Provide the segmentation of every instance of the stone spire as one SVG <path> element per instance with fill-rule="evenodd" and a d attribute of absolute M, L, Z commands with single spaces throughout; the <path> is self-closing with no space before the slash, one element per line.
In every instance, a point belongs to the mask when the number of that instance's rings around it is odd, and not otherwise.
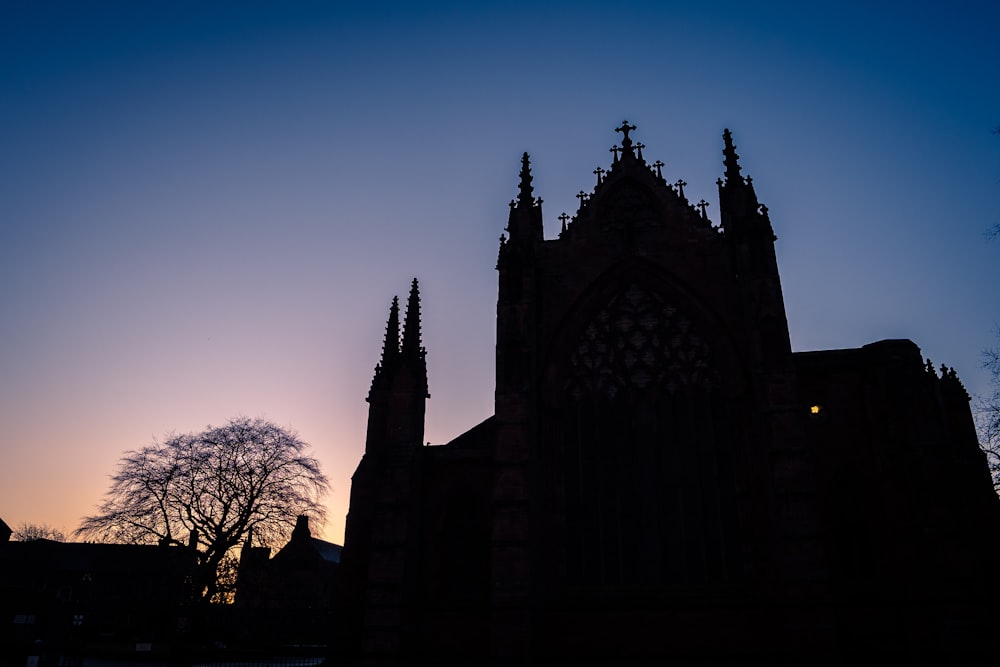
<path fill-rule="evenodd" d="M 392 363 L 398 358 L 400 350 L 400 333 L 399 310 L 399 301 L 398 296 L 394 296 L 391 304 L 389 316 L 387 321 L 382 354 L 380 366 L 385 366 Z"/>
<path fill-rule="evenodd" d="M 741 171 L 738 161 L 740 156 L 736 153 L 731 131 L 727 128 L 723 132 L 724 146 L 723 152 L 724 156 L 725 176 L 727 184 L 730 185 L 743 182 Z"/>
<path fill-rule="evenodd" d="M 720 224 L 730 251 L 733 272 L 739 279 L 745 304 L 750 304 L 747 310 L 752 363 L 759 368 L 777 368 L 789 364 L 791 349 L 774 244 L 776 239 L 766 208 L 758 202 L 751 178 L 742 176 L 731 132 L 727 129 L 723 132 L 724 178 L 718 178 Z"/>
<path fill-rule="evenodd" d="M 533 194 L 532 177 L 529 155 L 526 151 L 521 158 L 521 166 L 519 177 L 518 195 L 516 199 L 511 201 L 510 212 L 507 229 L 511 241 L 516 244 L 525 243 L 530 244 L 535 241 L 543 241 L 543 231 L 541 207 L 542 202 L 540 198 L 536 199 Z"/>
<path fill-rule="evenodd" d="M 400 357 L 400 340 L 399 301 L 398 296 L 394 296 L 391 305 L 386 327 L 381 358 L 375 368 L 368 398 L 369 402 L 374 392 L 386 383 L 386 373 L 392 373 L 397 368 Z"/>
<path fill-rule="evenodd" d="M 521 159 L 521 169 L 519 175 L 519 188 L 517 202 L 518 206 L 530 207 L 534 205 L 535 201 L 533 195 L 532 176 L 530 166 L 530 160 L 528 152 L 523 152 Z"/>
<path fill-rule="evenodd" d="M 422 398 L 430 398 L 427 387 L 426 351 L 421 342 L 420 292 L 418 282 L 415 277 L 412 281 L 407 303 L 407 308 L 402 335 L 401 354 L 402 362 L 409 367 L 415 381 L 414 390 Z"/>
<path fill-rule="evenodd" d="M 723 134 L 724 146 L 723 150 L 725 171 L 725 178 L 718 180 L 720 199 L 720 212 L 725 212 L 723 219 L 723 227 L 728 232 L 741 232 L 740 226 L 752 220 L 759 220 L 767 224 L 756 226 L 768 229 L 768 234 L 772 235 L 766 211 L 759 203 L 750 177 L 743 178 L 739 162 L 739 156 L 736 151 L 732 135 L 729 129 L 725 129 Z"/>
<path fill-rule="evenodd" d="M 425 348 L 421 344 L 420 308 L 418 282 L 414 279 L 410 290 L 405 317 L 401 332 L 398 296 L 393 299 L 387 324 L 382 358 L 376 368 L 367 400 L 369 404 L 369 419 L 366 452 L 372 453 L 383 452 L 394 447 L 417 447 L 422 444 L 425 401 L 429 397 Z"/>
<path fill-rule="evenodd" d="M 415 277 L 411 284 L 411 288 L 408 299 L 402 338 L 401 355 L 408 360 L 414 359 L 423 353 L 421 341 L 420 299 L 418 281 Z"/>

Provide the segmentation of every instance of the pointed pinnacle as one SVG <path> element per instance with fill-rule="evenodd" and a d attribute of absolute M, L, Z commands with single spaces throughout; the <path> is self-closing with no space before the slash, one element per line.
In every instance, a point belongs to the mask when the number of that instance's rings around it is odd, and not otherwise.
<path fill-rule="evenodd" d="M 725 173 L 727 184 L 743 183 L 738 161 L 739 156 L 736 152 L 731 133 L 727 127 L 723 132 L 724 144 L 723 152 L 724 156 Z"/>
<path fill-rule="evenodd" d="M 398 357 L 400 350 L 399 304 L 398 296 L 394 296 L 392 302 L 386 328 L 381 361 L 380 365 L 384 367 L 387 362 Z"/>
<path fill-rule="evenodd" d="M 532 182 L 532 177 L 530 169 L 530 162 L 528 153 L 524 152 L 521 159 L 521 166 L 518 199 L 518 204 L 529 208 L 534 202 Z"/>
<path fill-rule="evenodd" d="M 418 282 L 414 277 L 408 299 L 402 338 L 401 352 L 405 356 L 415 356 L 420 354 L 421 346 L 420 302 Z"/>

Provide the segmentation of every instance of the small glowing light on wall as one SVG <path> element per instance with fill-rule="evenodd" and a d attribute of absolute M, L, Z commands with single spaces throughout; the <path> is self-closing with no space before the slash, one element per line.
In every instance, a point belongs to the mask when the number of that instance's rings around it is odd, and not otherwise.
<path fill-rule="evenodd" d="M 810 414 L 815 416 L 819 415 L 823 412 L 823 408 L 820 404 L 815 404 L 810 406 L 809 410 Z"/>

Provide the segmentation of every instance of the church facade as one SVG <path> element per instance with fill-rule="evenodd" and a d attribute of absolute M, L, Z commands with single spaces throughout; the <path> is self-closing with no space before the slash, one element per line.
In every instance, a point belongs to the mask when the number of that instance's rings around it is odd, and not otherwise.
<path fill-rule="evenodd" d="M 662 173 L 662 162 L 647 163 L 624 121 L 613 162 L 555 239 L 545 239 L 527 153 L 498 256 L 495 414 L 443 446 L 423 445 L 427 372 L 420 332 L 419 289 L 414 280 L 404 312 L 394 299 L 370 392 L 366 450 L 353 478 L 342 565 L 341 610 L 334 650 L 345 664 L 452 664 L 529 665 L 669 660 L 671 664 L 835 664 L 873 656 L 899 661 L 947 658 L 934 664 L 979 664 L 997 620 L 990 569 L 1000 554 L 1000 509 L 975 433 L 967 394 L 952 369 L 934 369 L 911 340 L 885 340 L 856 349 L 792 352 L 770 218 L 740 166 L 732 135 L 724 132 L 718 227 Z"/>

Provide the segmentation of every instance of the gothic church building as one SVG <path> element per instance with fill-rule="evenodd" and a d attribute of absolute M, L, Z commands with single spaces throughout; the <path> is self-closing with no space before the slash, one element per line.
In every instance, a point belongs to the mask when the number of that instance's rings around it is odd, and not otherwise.
<path fill-rule="evenodd" d="M 995 631 L 1000 510 L 975 433 L 967 394 L 952 369 L 934 369 L 910 340 L 883 340 L 854 350 L 791 351 L 771 220 L 741 169 L 731 133 L 723 133 L 724 175 L 718 180 L 720 226 L 664 177 L 661 162 L 647 163 L 624 121 L 613 163 L 554 239 L 546 239 L 526 153 L 498 258 L 495 414 L 443 446 L 424 446 L 424 414 L 428 388 L 416 280 L 404 309 L 391 305 L 382 356 L 370 387 L 367 447 L 353 479 L 342 566 L 341 616 L 334 649 L 342 664 L 561 665 L 567 664 L 782 665 L 857 663 L 979 664 Z"/>

